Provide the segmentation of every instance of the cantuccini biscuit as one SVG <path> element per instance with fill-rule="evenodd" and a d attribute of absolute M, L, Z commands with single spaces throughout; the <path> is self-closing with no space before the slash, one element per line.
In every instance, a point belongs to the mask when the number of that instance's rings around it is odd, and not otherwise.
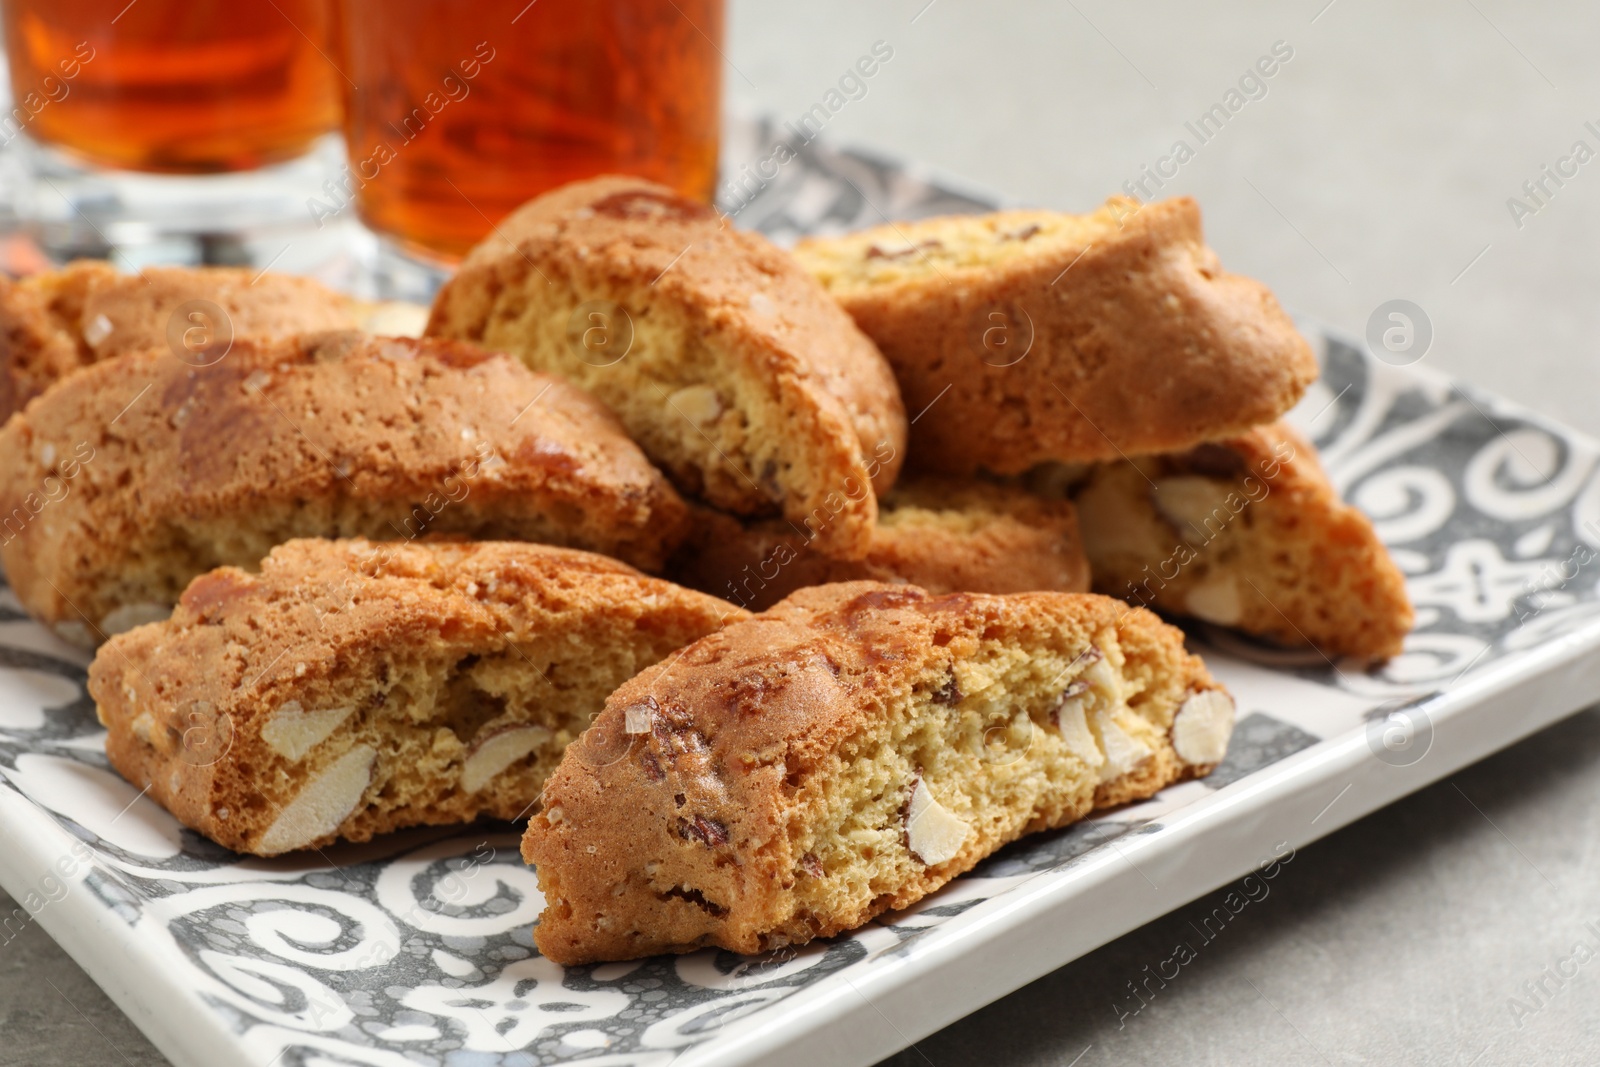
<path fill-rule="evenodd" d="M 281 337 L 298 333 L 350 328 L 389 335 L 420 334 L 419 311 L 415 306 L 391 302 L 363 303 L 328 289 L 311 278 L 222 267 L 150 267 L 138 274 L 124 274 L 102 261 L 73 261 L 63 269 L 15 281 L 0 278 L 0 424 L 55 381 L 81 366 L 148 347 L 206 349 L 244 337 Z"/>
<path fill-rule="evenodd" d="M 1341 501 L 1321 467 L 1312 445 L 1282 422 L 1184 452 L 1102 465 L 1093 470 L 1075 496 L 1096 590 L 1138 603 L 1231 627 L 1292 647 L 1312 646 L 1328 654 L 1378 660 L 1398 654 L 1415 618 L 1403 577 L 1363 513 Z"/>
<path fill-rule="evenodd" d="M 743 612 L 721 601 L 640 574 L 621 563 L 588 553 L 523 543 L 397 543 L 297 540 L 275 548 L 257 575 L 222 567 L 191 582 L 170 619 L 119 635 L 101 649 L 88 676 L 113 766 L 187 825 L 229 848 L 262 856 L 356 840 L 408 825 L 466 823 L 481 815 L 513 819 L 527 813 L 564 747 L 587 726 L 617 684 Z"/>
<path fill-rule="evenodd" d="M 1314 355 L 1268 289 L 1253 280 L 1225 272 L 1202 239 L 1198 207 L 1187 197 L 1145 205 L 1119 196 L 1088 216 L 1029 210 L 937 218 L 800 243 L 795 254 L 846 308 L 893 365 L 908 410 L 919 413 L 913 428 L 910 462 L 920 469 L 963 476 L 981 468 L 1001 475 L 1018 474 L 1044 461 L 1081 462 L 1184 449 L 1268 422 L 1291 408 L 1318 373 Z"/>
<path fill-rule="evenodd" d="M 436 298 L 427 332 L 517 354 L 535 369 L 562 375 L 592 391 L 615 411 L 645 452 L 689 495 L 744 517 L 777 514 L 803 527 L 835 558 L 859 558 L 868 548 L 878 495 L 892 485 L 903 458 L 906 421 L 893 377 L 875 347 L 795 260 L 760 236 L 735 230 L 711 209 L 640 179 L 607 177 L 565 186 L 523 205 L 469 256 Z"/>
<path fill-rule="evenodd" d="M 764 614 L 729 625 L 618 688 L 587 735 L 567 750 L 524 837 L 523 856 L 535 865 L 547 906 L 533 934 L 543 955 L 566 965 L 714 946 L 749 954 L 829 936 L 916 901 L 1022 834 L 1069 824 L 1095 807 L 1150 795 L 1168 782 L 1208 772 L 1225 753 L 1233 717 L 1233 701 L 1183 647 L 1182 634 L 1145 610 L 1085 594 L 927 595 L 913 587 L 860 582 L 804 589 Z"/>
<path fill-rule="evenodd" d="M 17 596 L 33 615 L 68 638 L 87 645 L 137 623 L 162 617 L 193 576 L 225 563 L 252 569 L 273 545 L 301 536 L 365 536 L 393 541 L 440 534 L 553 543 L 603 552 L 648 569 L 659 569 L 685 528 L 686 506 L 601 404 L 567 382 L 532 373 L 515 360 L 454 342 L 367 338 L 352 331 L 270 342 L 242 340 L 211 366 L 190 366 L 165 350 L 144 350 L 84 367 L 58 383 L 0 430 L 0 553 Z"/>
<path fill-rule="evenodd" d="M 878 519 L 867 554 L 859 560 L 835 560 L 812 547 L 804 531 L 780 519 L 745 522 L 707 508 L 693 508 L 692 531 L 665 571 L 675 581 L 729 600 L 751 610 L 764 610 L 800 588 L 832 582 L 863 580 L 909 583 L 935 594 L 962 592 L 1004 593 L 1030 591 L 1086 592 L 1089 587 L 1088 562 L 1082 551 L 1072 504 L 1017 488 L 974 481 L 927 477 L 905 480 L 880 499 Z"/>

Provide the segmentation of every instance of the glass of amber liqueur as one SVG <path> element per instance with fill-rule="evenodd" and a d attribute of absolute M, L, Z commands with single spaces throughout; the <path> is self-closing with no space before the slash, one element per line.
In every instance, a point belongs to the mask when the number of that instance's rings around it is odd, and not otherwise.
<path fill-rule="evenodd" d="M 724 0 L 475 0 L 470 6 L 451 0 L 343 0 L 339 5 L 340 59 L 348 167 L 322 198 L 321 212 L 333 213 L 351 206 L 382 241 L 386 296 L 414 296 L 426 291 L 505 216 L 529 198 L 572 180 L 613 172 L 643 176 L 709 203 L 717 180 Z"/>
<path fill-rule="evenodd" d="M 334 63 L 334 10 L 329 0 L 4 0 L 4 30 L 11 102 L 0 120 L 0 151 L 17 227 L 52 261 L 85 256 L 111 258 L 132 269 L 151 262 L 257 264 L 277 256 L 276 269 L 307 270 L 335 255 L 334 236 L 311 217 L 306 205 L 344 161 L 338 136 L 341 76 Z M 13 274 L 26 264 L 0 263 Z"/>
<path fill-rule="evenodd" d="M 310 273 L 360 293 L 425 301 L 458 259 L 522 202 L 565 182 L 606 173 L 639 174 L 709 203 L 717 179 L 724 0 L 127 0 L 3 0 L 12 106 L 0 121 L 0 197 L 37 244 L 48 261 L 99 255 L 133 269 L 151 262 L 239 264 Z M 0 242 L 0 270 L 18 272 L 10 242 Z"/>

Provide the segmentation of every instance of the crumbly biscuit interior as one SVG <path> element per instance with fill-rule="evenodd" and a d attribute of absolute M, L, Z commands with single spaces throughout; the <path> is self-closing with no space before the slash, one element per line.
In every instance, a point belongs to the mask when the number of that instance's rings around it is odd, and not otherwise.
<path fill-rule="evenodd" d="M 410 541 L 426 534 L 465 534 L 480 540 L 529 540 L 561 546 L 574 546 L 574 533 L 586 533 L 602 544 L 605 531 L 588 530 L 576 506 L 524 495 L 501 498 L 490 512 L 475 506 L 448 506 L 433 512 L 420 503 L 339 497 L 258 501 L 247 525 L 230 513 L 205 517 L 174 515 L 146 534 L 139 554 L 129 557 L 118 572 L 107 575 L 95 594 L 94 622 L 108 637 L 135 624 L 163 617 L 196 575 L 227 564 L 255 572 L 273 547 L 298 537 L 367 538 L 378 541 Z M 417 501 L 429 497 L 429 492 L 418 492 Z"/>
<path fill-rule="evenodd" d="M 602 618 L 560 627 L 550 635 L 511 642 L 396 642 L 358 670 L 337 673 L 327 684 L 261 714 L 259 730 L 267 766 L 242 771 L 235 812 L 212 814 L 263 828 L 254 839 L 263 854 L 296 850 L 332 834 L 351 840 L 366 840 L 375 831 L 397 826 L 465 822 L 482 813 L 510 819 L 527 813 L 566 746 L 589 724 L 615 686 L 668 654 L 675 641 L 693 636 L 655 633 L 621 619 Z M 322 821 L 306 818 L 300 798 L 318 789 L 344 800 L 323 806 Z M 328 776 L 342 774 L 352 780 L 327 787 Z"/>
<path fill-rule="evenodd" d="M 1410 625 L 1411 613 L 1399 581 L 1366 521 L 1349 508 L 1331 502 L 1315 508 L 1283 485 L 1248 474 L 1221 476 L 1195 472 L 1151 459 L 1105 465 L 1076 497 L 1084 550 L 1090 561 L 1096 588 L 1106 594 L 1255 634 L 1289 647 L 1315 646 L 1334 653 L 1369 657 L 1395 645 Z"/>
<path fill-rule="evenodd" d="M 958 535 L 975 535 L 994 523 L 999 516 L 992 512 L 968 510 L 952 507 L 922 506 L 904 503 L 891 506 L 881 500 L 878 524 L 880 529 L 914 534 L 919 530 L 942 529 Z"/>
<path fill-rule="evenodd" d="M 532 369 L 557 374 L 589 390 L 615 412 L 641 447 L 685 491 L 745 515 L 772 512 L 793 479 L 783 443 L 793 434 L 778 401 L 756 374 L 739 373 L 730 356 L 666 302 L 636 295 L 623 303 L 602 292 L 581 292 L 571 284 L 534 277 L 492 312 L 482 342 L 487 348 L 515 353 Z"/>
<path fill-rule="evenodd" d="M 918 528 L 938 527 L 963 535 L 975 534 L 1012 515 L 1015 509 L 1004 506 L 1006 502 L 979 486 L 954 486 L 938 481 L 909 480 L 898 484 L 881 498 L 878 525 L 882 528 L 912 531 Z"/>
<path fill-rule="evenodd" d="M 1070 256 L 1116 231 L 1124 217 L 1137 209 L 1137 202 L 1119 196 L 1084 216 L 1042 211 L 1009 211 L 978 215 L 944 217 L 877 228 L 836 238 L 802 243 L 795 252 L 807 269 L 837 296 L 902 281 L 937 279 L 941 274 L 971 268 L 990 268 L 1022 259 Z"/>
<path fill-rule="evenodd" d="M 975 653 L 957 660 L 940 676 L 928 676 L 870 720 L 873 725 L 846 743 L 795 789 L 789 833 L 793 855 L 801 860 L 796 874 L 794 927 L 832 928 L 840 917 L 866 915 L 915 900 L 929 864 L 915 853 L 917 830 L 908 823 L 913 789 L 926 789 L 941 808 L 966 827 L 963 848 L 978 846 L 980 856 L 1027 832 L 1070 822 L 1089 812 L 1099 783 L 1134 769 L 1163 743 L 1175 710 L 1152 696 L 1149 669 L 1126 658 L 1113 630 L 1107 629 L 1088 642 L 1062 634 L 1023 642 L 983 639 Z"/>
<path fill-rule="evenodd" d="M 1129 462 L 1103 467 L 1076 498 L 1085 550 L 1094 568 L 1097 584 L 1110 594 L 1160 604 L 1225 626 L 1244 622 L 1244 600 L 1255 595 L 1248 583 L 1279 582 L 1310 560 L 1289 560 L 1297 546 L 1263 535 L 1243 478 L 1214 478 L 1184 473 L 1163 473 L 1156 465 L 1145 471 Z M 1196 604 L 1187 604 L 1190 592 L 1202 590 Z"/>

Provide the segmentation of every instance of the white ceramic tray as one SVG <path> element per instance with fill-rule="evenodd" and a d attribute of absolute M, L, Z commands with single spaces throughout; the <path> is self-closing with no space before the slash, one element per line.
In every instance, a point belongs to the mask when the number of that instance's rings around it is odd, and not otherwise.
<path fill-rule="evenodd" d="M 718 952 L 562 971 L 534 953 L 529 929 L 542 905 L 533 874 L 519 862 L 511 826 L 408 833 L 314 857 L 266 861 L 240 858 L 194 836 L 107 768 L 80 657 L 25 619 L 8 591 L 0 592 L 0 883 L 22 906 L 0 920 L 0 943 L 33 921 L 52 934 L 179 1067 L 232 1063 L 279 1067 L 345 1064 L 459 1067 L 580 1061 L 595 1065 L 869 1064 L 1092 948 L 1251 871 L 1266 880 L 1294 849 L 1600 698 L 1600 596 L 1583 567 L 1600 547 L 1600 449 L 1586 438 L 1417 368 L 1394 368 L 1319 330 L 1308 330 L 1324 351 L 1324 378 L 1297 411 L 1343 492 L 1372 515 L 1406 573 L 1420 619 L 1403 655 L 1378 672 L 1263 648 L 1211 630 L 1192 631 L 1193 642 L 1239 699 L 1240 721 L 1226 760 L 1207 781 L 1176 786 L 1145 803 L 1009 847 L 925 902 L 843 938 L 758 960 Z M 981 198 L 866 156 L 806 149 L 738 211 L 739 221 L 781 235 L 984 205 Z M 752 126 L 735 134 L 733 155 L 763 159 L 765 130 Z"/>

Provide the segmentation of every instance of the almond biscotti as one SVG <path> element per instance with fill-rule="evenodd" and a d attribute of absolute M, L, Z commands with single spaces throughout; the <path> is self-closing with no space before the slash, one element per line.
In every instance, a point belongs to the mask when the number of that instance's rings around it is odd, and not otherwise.
<path fill-rule="evenodd" d="M 914 587 L 861 582 L 805 589 L 764 614 L 728 626 L 620 687 L 590 730 L 607 739 L 603 759 L 574 745 L 553 773 L 523 841 L 523 857 L 535 865 L 547 906 L 533 934 L 543 955 L 565 965 L 715 947 L 750 954 L 833 935 L 920 899 L 1022 834 L 1072 823 L 1096 806 L 1145 797 L 1174 780 L 1207 773 L 1224 755 L 1233 720 L 1233 701 L 1183 647 L 1182 633 L 1147 612 L 1105 597 L 1069 594 L 929 596 Z"/>
<path fill-rule="evenodd" d="M 32 614 L 70 640 L 89 645 L 137 623 L 163 617 L 192 577 L 221 564 L 253 568 L 274 544 L 302 536 L 361 536 L 402 541 L 433 533 L 552 543 L 604 552 L 647 569 L 659 569 L 685 529 L 686 505 L 598 402 L 564 381 L 532 373 L 515 360 L 453 342 L 371 338 L 343 332 L 272 342 L 241 340 L 216 364 L 192 367 L 160 349 L 137 352 L 85 367 L 58 383 L 0 429 L 0 553 L 17 596 Z"/>
<path fill-rule="evenodd" d="M 1018 474 L 1039 463 L 1097 461 L 1193 447 L 1277 418 L 1294 404 L 1318 373 L 1314 356 L 1268 289 L 1251 279 L 1227 273 L 1203 242 L 1198 207 L 1189 197 L 1145 205 L 1119 196 L 1089 215 L 1013 211 L 894 224 L 836 238 L 802 241 L 795 254 L 849 311 L 892 363 L 909 411 L 919 413 L 912 431 L 912 461 L 919 469 L 964 476 L 981 468 L 1000 475 Z"/>
<path fill-rule="evenodd" d="M 1313 446 L 1281 421 L 1183 453 L 1142 458 L 1096 467 L 1075 496 L 1096 590 L 1138 603 L 1230 627 L 1292 647 L 1315 647 L 1326 654 L 1378 660 L 1398 654 L 1414 620 L 1403 577 L 1363 513 L 1341 501 L 1320 466 Z"/>
<path fill-rule="evenodd" d="M 759 236 L 734 230 L 712 209 L 640 179 L 608 177 L 568 185 L 525 204 L 472 252 L 436 298 L 427 334 L 471 341 L 520 356 L 534 369 L 561 375 L 588 389 L 614 410 L 637 442 L 686 494 L 741 516 L 779 515 L 801 527 L 836 558 L 859 558 L 868 548 L 878 495 L 892 485 L 903 458 L 906 421 L 892 374 L 875 347 L 794 259 Z"/>
<path fill-rule="evenodd" d="M 1081 548 L 1074 509 L 1070 502 L 1038 495 L 1020 488 L 973 481 L 925 477 L 901 481 L 879 501 L 879 516 L 866 557 L 840 561 L 813 549 L 804 533 L 778 518 L 749 523 L 703 508 L 694 509 L 693 530 L 665 571 L 673 580 L 759 612 L 801 588 L 833 582 L 867 580 L 913 584 L 935 594 L 958 592 L 1008 593 L 1030 591 L 1086 592 L 1089 588 L 1089 566 Z"/>
<path fill-rule="evenodd" d="M 151 347 L 185 352 L 193 362 L 205 362 L 238 337 L 276 337 L 331 329 L 360 328 L 374 333 L 405 334 L 421 330 L 410 304 L 362 304 L 304 277 L 220 267 L 151 267 L 138 274 L 124 274 L 102 261 L 76 261 L 63 269 L 15 281 L 0 278 L 0 424 L 58 379 L 80 366 Z"/>
<path fill-rule="evenodd" d="M 466 823 L 481 815 L 510 819 L 527 813 L 565 746 L 589 725 L 612 690 L 635 673 L 744 613 L 716 599 L 644 576 L 621 563 L 588 553 L 520 543 L 394 543 L 299 540 L 275 548 L 257 575 L 223 567 L 191 582 L 170 619 L 119 635 L 101 649 L 88 674 L 113 766 L 183 822 L 228 848 L 264 856 L 356 840 L 408 825 Z"/>

